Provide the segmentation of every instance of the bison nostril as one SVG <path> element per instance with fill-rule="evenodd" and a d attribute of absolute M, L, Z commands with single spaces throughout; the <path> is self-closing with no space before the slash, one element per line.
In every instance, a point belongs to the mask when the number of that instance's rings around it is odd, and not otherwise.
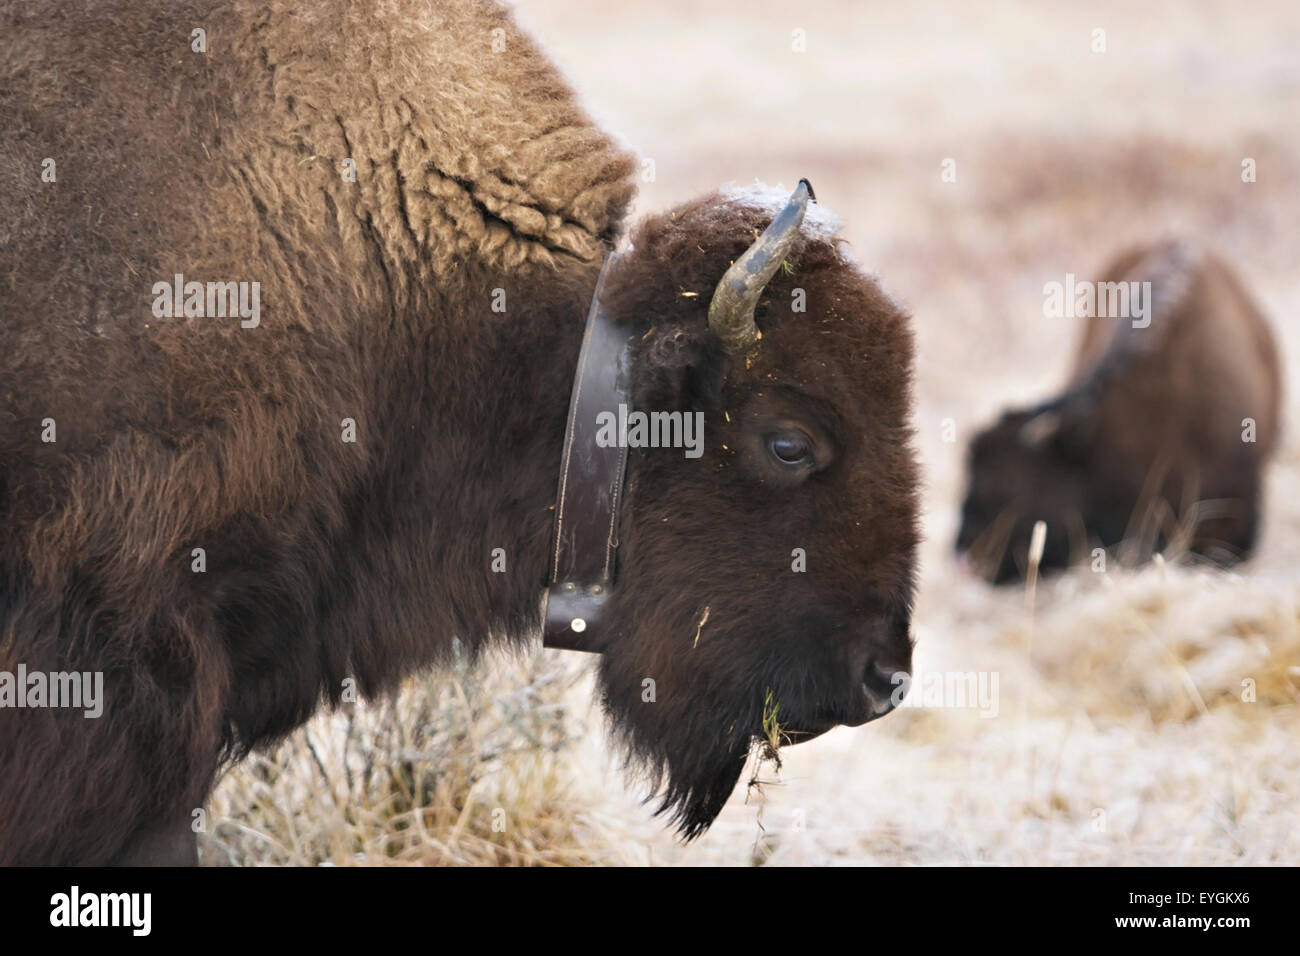
<path fill-rule="evenodd" d="M 891 693 L 897 686 L 910 680 L 908 669 L 891 666 L 886 666 L 874 661 L 867 666 L 864 676 L 864 683 L 871 689 L 887 694 Z"/>
<path fill-rule="evenodd" d="M 862 679 L 862 686 L 871 709 L 873 717 L 882 716 L 897 707 L 906 695 L 910 686 L 910 674 L 908 668 L 881 664 L 873 660 L 865 668 Z"/>
<path fill-rule="evenodd" d="M 845 675 L 854 683 L 851 689 L 853 699 L 849 707 L 854 719 L 845 722 L 853 726 L 885 715 L 900 705 L 908 690 L 912 657 L 911 623 L 909 610 L 878 612 L 865 617 L 848 657 Z"/>

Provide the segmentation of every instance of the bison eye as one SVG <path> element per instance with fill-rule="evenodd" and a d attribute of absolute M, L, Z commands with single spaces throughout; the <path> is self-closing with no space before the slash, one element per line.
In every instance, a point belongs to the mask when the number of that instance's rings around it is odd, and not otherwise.
<path fill-rule="evenodd" d="M 779 434 L 768 437 L 768 447 L 772 455 L 779 461 L 787 465 L 799 465 L 811 463 L 811 450 L 808 440 L 800 436 L 785 434 Z"/>

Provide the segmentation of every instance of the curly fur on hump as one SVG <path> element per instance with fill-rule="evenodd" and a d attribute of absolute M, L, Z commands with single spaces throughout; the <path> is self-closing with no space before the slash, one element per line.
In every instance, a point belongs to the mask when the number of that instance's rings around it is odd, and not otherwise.
<path fill-rule="evenodd" d="M 327 0 L 265 4 L 108 0 L 70 6 L 0 5 L 0 505 L 0 670 L 102 672 L 105 700 L 98 720 L 65 710 L 0 708 L 0 863 L 192 862 L 190 821 L 225 762 L 285 735 L 354 681 L 370 696 L 452 647 L 536 636 L 569 393 L 595 277 L 632 198 L 633 158 L 584 115 L 555 69 L 498 5 L 470 0 Z M 917 501 L 909 427 L 912 341 L 907 315 L 839 250 L 818 209 L 757 311 L 764 341 L 753 363 L 728 360 L 706 322 L 710 290 L 772 217 L 772 204 L 753 192 L 707 196 L 646 221 L 609 278 L 615 318 L 651 326 L 632 359 L 638 407 L 704 413 L 708 438 L 698 462 L 669 447 L 631 455 L 612 640 L 600 666 L 606 705 L 618 734 L 661 784 L 665 805 L 688 836 L 705 829 L 730 792 L 771 700 L 794 740 L 880 715 L 879 696 L 908 665 Z M 231 316 L 156 315 L 153 287 L 179 274 L 188 282 L 260 282 L 260 323 L 250 329 Z M 786 468 L 768 448 L 773 429 L 807 436 L 816 457 Z M 713 610 L 698 646 L 688 643 L 704 606 Z M 490 572 L 492 549 L 506 549 L 507 573 Z M 807 571 L 790 572 L 794 547 L 807 552 Z M 658 680 L 657 702 L 643 705 L 645 678 Z"/>

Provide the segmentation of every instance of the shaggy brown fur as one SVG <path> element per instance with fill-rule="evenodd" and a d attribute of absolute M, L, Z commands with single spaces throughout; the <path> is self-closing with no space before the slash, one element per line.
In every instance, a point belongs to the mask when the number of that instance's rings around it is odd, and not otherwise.
<path fill-rule="evenodd" d="M 537 634 L 564 421 L 587 302 L 632 194 L 633 158 L 590 122 L 545 56 L 495 4 L 422 1 L 215 4 L 126 0 L 65 7 L 11 3 L 0 18 L 0 415 L 0 671 L 103 671 L 104 716 L 54 709 L 0 710 L 0 862 L 83 863 L 193 860 L 189 821 L 225 761 L 288 733 L 354 679 L 365 694 L 379 693 L 452 647 Z M 609 281 L 616 315 L 651 326 L 633 368 L 641 408 L 705 410 L 705 457 L 691 461 L 672 448 L 633 454 L 612 643 L 602 667 L 612 724 L 663 786 L 664 805 L 692 835 L 707 826 L 734 785 L 769 692 L 795 736 L 879 715 L 871 704 L 908 663 L 916 500 L 908 431 L 912 340 L 905 315 L 824 236 L 805 235 L 758 316 L 766 334 L 753 367 L 732 366 L 707 328 L 706 307 L 717 280 L 772 216 L 758 204 L 713 195 L 643 224 Z M 244 329 L 237 318 L 155 318 L 152 285 L 177 273 L 196 281 L 260 281 L 261 325 Z M 796 429 L 815 438 L 818 461 L 797 473 L 775 467 L 765 442 L 774 429 Z M 808 314 L 790 312 L 794 287 L 807 290 Z M 507 573 L 490 572 L 492 548 L 507 550 Z M 807 573 L 791 572 L 791 549 L 807 549 Z M 644 678 L 658 681 L 657 702 L 641 703 Z M 207 54 L 191 52 L 193 29 L 206 30 Z M 41 181 L 46 156 L 57 162 L 57 181 Z M 712 608 L 696 647 L 691 644 L 703 608 Z M 356 442 L 343 442 L 343 419 L 355 420 Z"/>
<path fill-rule="evenodd" d="M 1048 526 L 1043 566 L 1057 569 L 1097 544 L 1108 547 L 1126 543 L 1123 558 L 1140 561 L 1170 544 L 1220 563 L 1231 563 L 1249 554 L 1257 535 L 1262 468 L 1277 443 L 1281 389 L 1279 357 L 1265 319 L 1226 262 L 1188 242 L 1167 242 L 1130 250 L 1111 262 L 1101 281 L 1150 281 L 1152 304 L 1150 327 L 1134 328 L 1130 320 L 1094 315 L 1088 319 L 1068 385 L 1062 395 L 1032 409 L 1011 411 L 971 441 L 970 477 L 957 544 L 980 572 L 1000 582 L 1024 575 L 1032 525 L 1041 518 Z"/>

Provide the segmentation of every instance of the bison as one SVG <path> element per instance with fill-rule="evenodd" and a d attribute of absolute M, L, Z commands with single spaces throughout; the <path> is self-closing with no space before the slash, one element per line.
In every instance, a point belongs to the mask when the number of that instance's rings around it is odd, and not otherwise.
<path fill-rule="evenodd" d="M 1281 385 L 1278 353 L 1265 318 L 1227 262 L 1190 240 L 1167 240 L 1130 249 L 1110 262 L 1100 283 L 1078 286 L 1077 300 L 1089 312 L 1068 383 L 1060 394 L 1031 408 L 1011 410 L 974 437 L 969 446 L 969 477 L 955 549 L 978 573 L 1001 584 L 1025 575 L 1032 527 L 1041 519 L 1048 527 L 1040 566 L 1061 569 L 1089 549 L 1126 544 L 1125 559 L 1138 562 L 1171 545 L 1223 566 L 1249 555 L 1258 532 L 1263 465 L 1277 443 Z M 1125 316 L 1112 315 L 1111 301 L 1131 298 Z"/>
<path fill-rule="evenodd" d="M 911 319 L 845 251 L 835 221 L 801 184 L 792 197 L 760 188 L 723 190 L 629 225 L 636 159 L 590 120 L 545 54 L 498 3 L 437 0 L 208 3 L 195 0 L 107 0 L 70 7 L 16 2 L 3 6 L 0 58 L 0 852 L 3 863 L 124 864 L 196 861 L 191 819 L 224 767 L 290 732 L 352 685 L 373 696 L 460 647 L 536 642 L 552 572 L 554 516 L 574 376 L 598 276 L 604 320 L 626 336 L 622 380 L 632 409 L 702 416 L 700 448 L 628 447 L 617 520 L 607 535 L 618 569 L 603 612 L 598 674 L 614 738 L 654 783 L 661 809 L 688 838 L 707 828 L 735 786 L 752 743 L 776 728 L 791 742 L 888 713 L 910 666 L 918 480 L 911 436 Z M 48 692 L 51 675 L 103 682 L 101 700 L 75 710 Z"/>

